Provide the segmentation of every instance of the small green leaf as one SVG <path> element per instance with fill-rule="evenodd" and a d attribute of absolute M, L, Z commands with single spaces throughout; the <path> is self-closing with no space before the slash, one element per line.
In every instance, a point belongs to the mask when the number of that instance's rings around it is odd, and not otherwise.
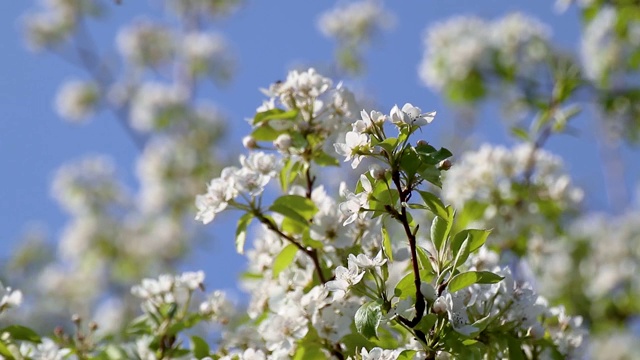
<path fill-rule="evenodd" d="M 14 358 L 11 352 L 7 347 L 1 339 L 0 342 L 0 355 L 1 355 L 7 359 L 14 359 Z"/>
<path fill-rule="evenodd" d="M 410 296 L 415 298 L 416 294 L 416 288 L 414 283 L 415 277 L 413 272 L 410 272 L 406 275 L 399 281 L 394 290 L 394 295 L 401 299 L 405 299 Z M 420 271 L 420 281 L 430 281 L 432 277 L 431 269 L 424 269 Z"/>
<path fill-rule="evenodd" d="M 313 201 L 303 196 L 295 195 L 285 195 L 280 197 L 274 201 L 274 205 L 282 205 L 287 207 L 297 212 L 301 216 L 306 219 L 310 219 L 316 214 L 318 210 L 316 206 Z"/>
<path fill-rule="evenodd" d="M 530 137 L 528 132 L 525 129 L 517 127 L 513 127 L 512 129 L 511 127 L 511 134 L 523 141 L 525 142 L 529 142 L 530 141 Z"/>
<path fill-rule="evenodd" d="M 429 192 L 425 191 L 418 191 L 420 195 L 425 203 L 425 205 L 429 207 L 433 214 L 447 220 L 451 220 L 448 217 L 448 213 L 444 205 L 440 199 L 435 195 Z"/>
<path fill-rule="evenodd" d="M 438 319 L 438 316 L 434 314 L 425 314 L 415 328 L 422 331 L 422 332 L 426 334 L 430 333 L 431 330 L 435 324 Z"/>
<path fill-rule="evenodd" d="M 496 283 L 502 280 L 503 277 L 488 271 L 470 271 L 468 272 L 460 273 L 456 275 L 449 281 L 448 288 L 449 292 L 453 293 L 465 288 L 476 283 L 483 284 L 489 284 Z"/>
<path fill-rule="evenodd" d="M 10 325 L 1 330 L 0 329 L 0 334 L 5 333 L 9 333 L 11 338 L 14 340 L 30 341 L 31 342 L 40 343 L 41 339 L 39 335 L 33 330 L 27 327 L 19 325 Z"/>
<path fill-rule="evenodd" d="M 297 347 L 293 360 L 317 359 L 322 359 L 326 357 L 323 351 L 322 352 L 322 347 L 318 344 L 303 343 Z"/>
<path fill-rule="evenodd" d="M 248 226 L 253 218 L 253 214 L 249 213 L 245 213 L 238 221 L 236 231 L 236 237 L 235 242 L 236 246 L 236 250 L 239 254 L 243 254 L 244 250 L 244 246 L 246 239 L 246 231 Z"/>
<path fill-rule="evenodd" d="M 430 254 L 427 250 L 420 246 L 416 246 L 416 252 L 418 257 L 420 268 L 421 270 L 425 270 L 432 271 L 433 267 L 431 262 L 431 258 L 432 254 Z M 421 280 L 426 280 L 421 277 Z"/>
<path fill-rule="evenodd" d="M 205 340 L 198 336 L 193 335 L 195 336 L 191 336 L 191 351 L 194 357 L 198 359 L 201 359 L 210 355 L 210 349 L 208 344 Z"/>
<path fill-rule="evenodd" d="M 461 246 L 463 241 L 468 237 L 470 238 L 469 243 L 469 253 L 472 253 L 484 245 L 491 231 L 492 230 L 476 229 L 466 229 L 461 231 L 453 237 L 451 244 L 451 248 L 453 253 L 457 253 Z"/>
<path fill-rule="evenodd" d="M 309 220 L 301 215 L 293 209 L 285 205 L 281 204 L 275 204 L 275 203 L 269 207 L 269 210 L 280 214 L 306 227 L 309 225 Z"/>
<path fill-rule="evenodd" d="M 113 360 L 126 359 L 126 355 L 123 350 L 112 344 L 108 344 L 106 348 L 103 353 L 105 357 L 105 359 Z"/>
<path fill-rule="evenodd" d="M 317 150 L 313 158 L 313 161 L 317 164 L 321 166 L 339 166 L 340 164 L 339 160 L 331 156 L 325 152 L 321 150 Z"/>
<path fill-rule="evenodd" d="M 413 148 L 408 148 L 404 153 L 400 161 L 400 165 L 403 170 L 410 176 L 416 173 L 422 164 L 420 158 Z"/>
<path fill-rule="evenodd" d="M 526 356 L 523 351 L 521 347 L 521 341 L 517 339 L 510 336 L 506 336 L 507 341 L 509 354 L 509 359 L 518 360 L 522 360 L 526 359 Z"/>
<path fill-rule="evenodd" d="M 396 138 L 390 137 L 379 143 L 375 144 L 376 145 L 381 147 L 386 150 L 388 154 L 392 154 L 398 143 L 398 139 Z"/>
<path fill-rule="evenodd" d="M 285 111 L 281 109 L 270 109 L 256 114 L 253 121 L 253 125 L 259 125 L 270 120 L 279 119 L 284 119 L 288 120 L 295 119 L 298 114 L 298 110 L 294 109 L 293 110 Z"/>
<path fill-rule="evenodd" d="M 393 253 L 390 236 L 386 228 L 387 227 L 381 226 L 382 231 L 382 235 L 383 241 L 382 245 L 384 253 L 390 262 L 394 261 L 393 260 Z"/>
<path fill-rule="evenodd" d="M 415 146 L 416 151 L 422 154 L 428 154 L 435 153 L 437 150 L 432 146 L 425 142 L 418 142 L 420 143 Z"/>
<path fill-rule="evenodd" d="M 289 266 L 294 260 L 297 253 L 298 249 L 294 244 L 289 244 L 283 248 L 279 254 L 275 258 L 273 264 L 273 275 L 275 279 L 279 274 L 281 272 Z"/>
<path fill-rule="evenodd" d="M 362 305 L 357 311 L 354 318 L 355 323 L 357 331 L 361 334 L 366 338 L 377 337 L 377 329 L 380 323 L 382 318 L 381 305 L 376 302 L 372 301 Z"/>
<path fill-rule="evenodd" d="M 469 243 L 470 237 L 468 236 L 462 243 L 459 249 L 455 252 L 452 254 L 454 255 L 453 270 L 457 269 L 460 266 L 466 261 L 469 255 Z"/>
<path fill-rule="evenodd" d="M 451 226 L 450 222 L 438 216 L 435 216 L 432 222 L 431 229 L 431 239 L 434 245 L 435 249 L 437 249 L 440 254 L 447 240 Z"/>
<path fill-rule="evenodd" d="M 266 124 L 264 124 L 252 130 L 251 136 L 257 141 L 273 141 L 277 139 L 277 137 L 283 132 L 274 129 Z"/>
<path fill-rule="evenodd" d="M 403 350 L 396 359 L 397 360 L 411 360 L 413 359 L 417 352 L 416 350 Z"/>

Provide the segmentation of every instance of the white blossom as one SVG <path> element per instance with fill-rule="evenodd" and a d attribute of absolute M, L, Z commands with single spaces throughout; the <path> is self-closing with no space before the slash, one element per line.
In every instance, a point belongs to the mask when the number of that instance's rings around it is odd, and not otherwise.
<path fill-rule="evenodd" d="M 388 10 L 382 8 L 381 3 L 376 1 L 357 1 L 349 4 L 331 9 L 321 15 L 318 21 L 318 26 L 323 34 L 328 37 L 335 37 L 340 40 L 352 43 L 357 43 L 370 40 L 374 33 L 381 30 L 387 29 L 393 26 L 395 20 Z"/>
<path fill-rule="evenodd" d="M 350 264 L 352 263 L 363 269 L 374 269 L 383 265 L 387 262 L 387 259 L 383 259 L 382 251 L 379 251 L 377 255 L 373 259 L 365 254 L 359 254 L 356 256 L 352 254 L 349 255 L 348 260 Z"/>
<path fill-rule="evenodd" d="M 399 355 L 399 350 L 383 349 L 379 347 L 375 347 L 370 350 L 365 349 L 367 348 L 362 348 L 360 354 L 363 360 L 395 360 Z"/>
<path fill-rule="evenodd" d="M 343 298 L 350 287 L 360 282 L 364 276 L 365 273 L 360 271 L 359 267 L 355 263 L 349 262 L 348 269 L 342 266 L 338 266 L 335 271 L 335 280 L 330 281 L 325 284 L 328 290 L 334 292 L 334 301 L 338 300 Z"/>
<path fill-rule="evenodd" d="M 156 66 L 166 61 L 173 55 L 175 50 L 174 35 L 170 29 L 164 26 L 145 19 L 141 19 L 134 24 L 120 31 L 116 39 L 118 49 L 123 57 L 132 64 L 139 66 Z"/>
<path fill-rule="evenodd" d="M 58 92 L 55 102 L 56 112 L 62 117 L 72 122 L 79 123 L 94 115 L 99 99 L 99 91 L 98 87 L 95 83 L 91 82 L 74 80 L 66 82 L 62 85 Z"/>
<path fill-rule="evenodd" d="M 19 290 L 14 290 L 10 287 L 4 287 L 0 282 L 0 314 L 7 309 L 20 306 L 22 302 L 22 292 Z"/>
<path fill-rule="evenodd" d="M 370 152 L 370 139 L 367 134 L 359 133 L 352 131 L 348 131 L 345 138 L 345 143 L 338 143 L 334 144 L 336 152 L 340 155 L 345 156 L 345 162 L 352 160 L 351 166 L 354 170 L 358 166 L 365 154 Z"/>
<path fill-rule="evenodd" d="M 392 109 L 390 115 L 391 120 L 394 124 L 399 125 L 421 126 L 426 125 L 432 122 L 436 114 L 435 112 L 427 113 L 422 113 L 420 108 L 416 107 L 409 103 L 407 103 L 400 109 L 396 104 Z"/>

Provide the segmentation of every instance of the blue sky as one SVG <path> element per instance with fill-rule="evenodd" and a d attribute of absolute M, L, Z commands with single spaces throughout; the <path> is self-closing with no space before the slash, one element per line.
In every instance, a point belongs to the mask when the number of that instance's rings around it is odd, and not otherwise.
<path fill-rule="evenodd" d="M 29 224 L 43 224 L 54 240 L 59 234 L 68 218 L 50 197 L 49 188 L 55 170 L 64 163 L 87 154 L 108 154 L 116 160 L 119 175 L 132 188 L 136 187 L 134 168 L 138 151 L 113 117 L 107 114 L 100 115 L 86 126 L 74 126 L 62 121 L 53 111 L 53 99 L 59 85 L 66 79 L 84 74 L 54 55 L 29 53 L 24 45 L 21 24 L 23 14 L 36 6 L 35 1 L 4 1 L 0 7 L 0 42 L 3 56 L 0 71 L 0 194 L 0 254 L 8 256 Z M 287 68 L 296 64 L 327 63 L 333 53 L 333 44 L 316 30 L 315 23 L 319 13 L 335 4 L 327 1 L 255 1 L 247 1 L 247 7 L 218 26 L 227 36 L 239 60 L 238 73 L 231 85 L 223 89 L 208 89 L 203 95 L 219 104 L 229 116 L 232 130 L 232 146 L 241 151 L 239 140 L 249 129 L 243 119 L 250 116 L 263 97 L 257 89 L 286 76 Z M 551 26 L 555 43 L 577 51 L 579 25 L 577 13 L 572 11 L 560 15 L 553 12 L 553 2 L 529 1 L 466 0 L 462 1 L 407 1 L 386 3 L 396 14 L 396 26 L 367 52 L 367 76 L 356 84 L 378 100 L 385 112 L 396 103 L 410 102 L 426 111 L 438 110 L 437 124 L 425 136 L 437 144 L 438 135 L 445 130 L 452 113 L 437 95 L 419 84 L 416 68 L 422 54 L 422 33 L 427 26 L 454 15 L 473 14 L 488 18 L 494 18 L 516 10 L 532 15 Z M 585 131 L 577 137 L 559 136 L 550 141 L 547 148 L 561 155 L 578 184 L 587 189 L 589 209 L 607 210 L 597 148 L 591 132 Z M 205 268 L 210 287 L 234 287 L 235 275 L 243 266 L 243 259 L 233 254 L 233 238 L 219 236 L 184 265 L 186 269 Z M 112 7 L 109 17 L 90 26 L 102 50 L 113 51 L 113 39 L 119 27 L 142 15 L 155 16 L 159 15 L 157 1 L 124 0 L 122 5 Z M 494 142 L 509 143 L 494 106 L 484 106 L 479 116 L 480 139 Z M 638 178 L 637 152 L 626 149 L 623 156 L 629 169 L 628 180 Z M 591 127 L 588 117 L 581 117 L 583 130 Z M 237 214 L 232 214 L 225 219 L 234 219 Z"/>

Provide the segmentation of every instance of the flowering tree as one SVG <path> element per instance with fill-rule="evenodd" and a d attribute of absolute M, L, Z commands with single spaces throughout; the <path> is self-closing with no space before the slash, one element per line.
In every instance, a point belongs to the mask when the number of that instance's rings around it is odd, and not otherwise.
<path fill-rule="evenodd" d="M 628 325 L 638 314 L 636 268 L 639 262 L 637 212 L 628 212 L 615 219 L 586 213 L 580 203 L 586 194 L 572 182 L 560 158 L 543 149 L 550 136 L 568 131 L 580 109 L 579 96 L 587 95 L 609 135 L 609 150 L 637 140 L 639 125 L 633 104 L 638 92 L 632 76 L 637 69 L 637 13 L 625 2 L 580 1 L 585 26 L 581 60 L 554 47 L 544 24 L 518 13 L 493 21 L 472 17 L 457 17 L 428 29 L 419 74 L 424 84 L 442 93 L 453 105 L 468 108 L 490 98 L 531 122 L 506 124 L 521 143 L 511 148 L 488 144 L 455 156 L 430 131 L 430 124 L 440 118 L 409 103 L 388 110 L 361 104 L 349 89 L 311 68 L 294 71 L 262 90 L 266 98 L 249 121 L 252 130 L 242 141 L 247 152 L 222 169 L 215 150 L 222 130 L 220 110 L 199 98 L 197 90 L 204 80 L 226 81 L 233 67 L 221 36 L 208 31 L 207 25 L 237 6 L 236 2 L 199 0 L 166 1 L 181 30 L 143 19 L 118 34 L 117 45 L 123 60 L 122 75 L 107 65 L 83 27 L 86 19 L 100 15 L 106 4 L 87 0 L 54 0 L 26 20 L 31 48 L 52 50 L 88 69 L 90 79 L 63 84 L 55 104 L 61 116 L 81 122 L 101 109 L 111 109 L 140 148 L 138 201 L 114 176 L 114 169 L 106 158 L 92 158 L 62 168 L 53 186 L 58 199 L 73 217 L 53 258 L 35 256 L 36 245 L 27 246 L 15 266 L 23 276 L 11 279 L 22 291 L 0 285 L 0 316 L 8 316 L 0 332 L 0 355 L 5 358 L 62 359 L 310 359 L 583 358 L 590 355 L 620 358 L 634 354 L 634 335 Z M 216 223 L 218 214 L 231 210 L 241 213 L 235 226 L 236 251 L 246 256 L 250 265 L 239 281 L 247 293 L 247 303 L 235 302 L 220 289 L 205 295 L 203 271 L 169 275 L 198 235 L 196 223 Z M 394 22 L 380 2 L 360 1 L 328 11 L 318 19 L 322 33 L 338 40 L 338 66 L 350 73 L 364 70 L 363 45 Z M 120 316 L 108 322 L 96 316 L 105 305 Z M 27 285 L 34 275 L 50 287 Z M 157 75 L 170 69 L 170 81 L 160 82 Z M 19 312 L 21 308 L 35 316 L 30 320 Z"/>

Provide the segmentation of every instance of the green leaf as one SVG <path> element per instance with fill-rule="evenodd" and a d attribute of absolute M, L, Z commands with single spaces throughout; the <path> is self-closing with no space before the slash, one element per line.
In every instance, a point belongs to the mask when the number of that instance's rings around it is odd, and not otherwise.
<path fill-rule="evenodd" d="M 432 146 L 425 142 L 418 142 L 420 143 L 415 146 L 416 151 L 422 154 L 427 154 L 435 153 L 437 150 Z"/>
<path fill-rule="evenodd" d="M 403 170 L 410 176 L 416 173 L 422 164 L 420 158 L 413 148 L 408 148 L 403 154 L 400 160 L 400 165 Z"/>
<path fill-rule="evenodd" d="M 167 333 L 170 335 L 175 335 L 183 331 L 183 330 L 192 328 L 203 320 L 203 316 L 199 313 L 190 313 L 187 317 L 180 321 L 175 323 L 169 327 Z"/>
<path fill-rule="evenodd" d="M 152 330 L 149 324 L 149 319 L 147 315 L 141 315 L 132 320 L 127 327 L 126 333 L 130 335 L 140 335 L 148 333 Z"/>
<path fill-rule="evenodd" d="M 321 150 L 317 150 L 314 155 L 313 160 L 315 163 L 321 166 L 339 166 L 340 164 L 339 160 L 331 156 L 325 152 Z"/>
<path fill-rule="evenodd" d="M 393 260 L 393 253 L 390 236 L 385 226 L 381 226 L 382 232 L 382 236 L 383 240 L 382 245 L 384 253 L 390 262 L 394 261 Z"/>
<path fill-rule="evenodd" d="M 425 191 L 418 191 L 424 202 L 426 206 L 428 206 L 432 213 L 444 219 L 449 220 L 449 214 L 441 200 L 435 195 L 429 192 Z"/>
<path fill-rule="evenodd" d="M 512 135 L 516 137 L 525 142 L 529 142 L 530 138 L 529 134 L 525 129 L 517 127 L 514 127 L 510 129 Z"/>
<path fill-rule="evenodd" d="M 432 222 L 431 229 L 431 239 L 434 245 L 435 249 L 437 249 L 440 254 L 448 238 L 452 223 L 438 216 L 435 216 Z"/>
<path fill-rule="evenodd" d="M 323 359 L 326 357 L 323 351 L 322 352 L 322 347 L 318 344 L 302 343 L 297 347 L 294 357 L 293 355 L 293 360 L 317 359 Z"/>
<path fill-rule="evenodd" d="M 377 329 L 380 324 L 382 318 L 381 305 L 376 302 L 372 301 L 362 305 L 357 311 L 354 318 L 355 323 L 357 331 L 361 334 L 366 338 L 377 337 Z"/>
<path fill-rule="evenodd" d="M 256 128 L 252 131 L 251 136 L 257 141 L 268 141 L 270 142 L 276 140 L 277 138 L 283 131 L 276 130 L 268 125 L 264 124 Z"/>
<path fill-rule="evenodd" d="M 27 327 L 19 325 L 10 325 L 1 330 L 0 329 L 0 334 L 5 333 L 9 333 L 11 338 L 14 340 L 28 341 L 38 343 L 42 342 L 40 336 L 33 330 Z"/>
<path fill-rule="evenodd" d="M 410 296 L 415 296 L 416 292 L 415 291 L 414 281 L 415 277 L 413 272 L 410 272 L 406 275 L 399 281 L 394 290 L 394 295 L 399 298 L 404 299 L 408 298 Z"/>
<path fill-rule="evenodd" d="M 123 350 L 112 344 L 108 344 L 103 353 L 105 357 L 105 359 L 113 360 L 126 359 L 126 355 Z"/>
<path fill-rule="evenodd" d="M 300 219 L 294 220 L 286 216 L 282 221 L 281 226 L 282 231 L 289 234 L 303 234 L 307 232 L 308 228 L 308 224 L 305 222 L 299 222 Z"/>
<path fill-rule="evenodd" d="M 522 350 L 521 345 L 521 341 L 515 338 L 510 336 L 506 336 L 508 347 L 509 355 L 509 359 L 518 360 L 525 360 L 526 356 Z"/>
<path fill-rule="evenodd" d="M 295 195 L 285 195 L 280 197 L 274 201 L 274 205 L 282 205 L 287 207 L 293 210 L 308 221 L 310 219 L 316 214 L 318 210 L 316 206 L 313 201 L 303 196 Z"/>
<path fill-rule="evenodd" d="M 7 347 L 1 339 L 0 341 L 0 355 L 7 359 L 13 360 L 14 358 L 11 352 Z"/>
<path fill-rule="evenodd" d="M 275 279 L 279 274 L 281 272 L 289 266 L 294 260 L 297 253 L 298 249 L 294 244 L 289 244 L 283 248 L 279 254 L 275 258 L 273 264 L 273 275 Z"/>
<path fill-rule="evenodd" d="M 433 268 L 430 257 L 432 256 L 427 250 L 420 246 L 416 246 L 416 252 L 417 254 L 420 267 L 421 270 L 426 270 L 430 272 L 432 272 Z M 425 280 L 421 275 L 421 280 L 425 281 Z"/>
<path fill-rule="evenodd" d="M 270 109 L 256 114 L 253 121 L 253 125 L 259 125 L 266 122 L 270 120 L 279 119 L 284 119 L 288 120 L 295 119 L 298 114 L 298 110 L 294 109 L 293 110 L 285 111 L 281 109 Z"/>
<path fill-rule="evenodd" d="M 461 246 L 463 241 L 468 237 L 470 238 L 469 243 L 469 253 L 471 253 L 478 249 L 483 245 L 484 245 L 491 231 L 492 230 L 476 229 L 466 229 L 461 231 L 453 237 L 451 244 L 451 249 L 454 254 L 457 253 Z"/>
<path fill-rule="evenodd" d="M 477 283 L 482 284 L 489 284 L 496 283 L 502 280 L 503 277 L 488 271 L 470 271 L 468 272 L 460 273 L 456 275 L 449 281 L 448 285 L 448 289 L 450 293 L 456 292 L 469 286 Z"/>
<path fill-rule="evenodd" d="M 410 272 L 406 275 L 399 281 L 394 290 L 394 295 L 399 298 L 404 299 L 408 298 L 410 296 L 415 298 L 416 294 L 416 288 L 414 284 L 415 277 L 413 272 Z M 424 269 L 420 271 L 420 281 L 429 281 L 432 277 L 431 269 Z"/>
<path fill-rule="evenodd" d="M 489 204 L 484 202 L 474 201 L 468 201 L 461 212 L 457 213 L 455 226 L 459 229 L 464 229 L 468 223 L 482 217 L 485 211 Z"/>
<path fill-rule="evenodd" d="M 435 165 L 448 158 L 452 156 L 453 155 L 449 150 L 445 148 L 441 148 L 436 152 L 432 154 L 428 155 L 424 155 L 419 158 L 424 162 L 428 164 Z"/>
<path fill-rule="evenodd" d="M 415 328 L 422 331 L 424 333 L 428 335 L 435 324 L 438 319 L 438 316 L 434 314 L 425 314 Z"/>
<path fill-rule="evenodd" d="M 245 213 L 238 221 L 236 231 L 236 239 L 235 237 L 236 251 L 240 254 L 244 254 L 244 246 L 246 239 L 246 231 L 248 226 L 253 218 L 253 213 Z"/>
<path fill-rule="evenodd" d="M 198 336 L 193 335 L 195 336 L 191 336 L 191 351 L 194 357 L 198 359 L 201 359 L 210 355 L 210 349 L 208 344 L 205 340 Z"/>
<path fill-rule="evenodd" d="M 279 179 L 282 191 L 287 192 L 289 184 L 294 180 L 298 172 L 294 170 L 298 162 L 291 158 L 287 158 L 284 162 L 282 169 L 280 170 Z"/>
<path fill-rule="evenodd" d="M 301 215 L 293 209 L 285 205 L 281 204 L 273 204 L 268 209 L 272 211 L 280 214 L 285 216 L 285 217 L 297 222 L 299 224 L 308 227 L 309 223 L 309 220 Z"/>
<path fill-rule="evenodd" d="M 387 138 L 383 141 L 376 144 L 375 145 L 379 146 L 386 150 L 388 154 L 392 154 L 396 147 L 398 143 L 398 139 L 397 138 L 389 137 L 391 138 Z"/>
<path fill-rule="evenodd" d="M 469 243 L 470 237 L 468 236 L 462 243 L 460 247 L 457 251 L 453 253 L 454 259 L 452 270 L 455 270 L 465 262 L 469 255 Z"/>
<path fill-rule="evenodd" d="M 416 350 L 403 350 L 396 359 L 397 360 L 413 360 L 417 352 Z"/>

